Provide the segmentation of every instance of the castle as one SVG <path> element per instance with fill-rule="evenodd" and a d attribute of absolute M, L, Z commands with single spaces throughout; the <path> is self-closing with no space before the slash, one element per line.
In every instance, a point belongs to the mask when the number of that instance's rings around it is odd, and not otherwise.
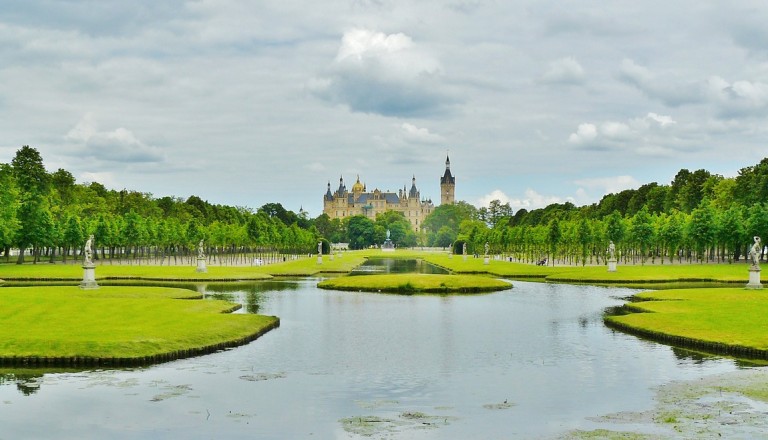
<path fill-rule="evenodd" d="M 346 187 L 342 176 L 337 190 L 332 193 L 330 182 L 328 182 L 327 190 L 323 198 L 323 213 L 327 214 L 331 219 L 337 218 L 341 219 L 357 215 L 363 215 L 374 221 L 378 214 L 383 213 L 389 210 L 400 212 L 408 219 L 415 231 L 419 232 L 424 219 L 434 210 L 434 205 L 431 200 L 421 200 L 419 191 L 416 186 L 416 180 L 414 175 L 410 190 L 406 190 L 405 186 L 396 193 L 392 192 L 384 192 L 376 188 L 371 192 L 367 192 L 366 185 L 360 182 L 359 176 L 349 192 Z M 455 179 L 450 170 L 450 161 L 447 155 L 445 163 L 446 167 L 443 175 L 440 179 L 441 204 L 454 204 L 455 188 Z"/>

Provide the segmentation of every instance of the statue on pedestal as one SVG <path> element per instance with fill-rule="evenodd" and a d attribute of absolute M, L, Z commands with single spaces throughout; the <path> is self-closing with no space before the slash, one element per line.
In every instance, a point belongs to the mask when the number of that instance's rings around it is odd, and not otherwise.
<path fill-rule="evenodd" d="M 84 247 L 84 266 L 93 266 L 93 244 L 94 236 L 92 233 L 87 240 Z"/>
<path fill-rule="evenodd" d="M 752 261 L 752 267 L 759 268 L 760 256 L 761 258 L 762 250 L 761 238 L 758 235 L 753 237 L 754 242 L 750 249 L 749 255 Z"/>
<path fill-rule="evenodd" d="M 615 260 L 616 258 L 616 250 L 615 245 L 613 241 L 610 241 L 608 247 L 607 252 L 609 255 L 609 260 Z"/>
<path fill-rule="evenodd" d="M 197 258 L 199 259 L 203 259 L 205 258 L 204 247 L 204 241 L 205 240 L 201 239 L 198 244 L 198 248 L 197 249 L 198 253 Z"/>

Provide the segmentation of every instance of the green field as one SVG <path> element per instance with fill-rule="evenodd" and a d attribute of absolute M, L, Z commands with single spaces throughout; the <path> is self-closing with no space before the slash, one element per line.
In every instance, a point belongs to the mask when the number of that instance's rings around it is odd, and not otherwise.
<path fill-rule="evenodd" d="M 765 318 L 768 313 L 768 290 L 750 290 L 743 288 L 713 288 L 711 289 L 686 289 L 646 292 L 635 296 L 642 301 L 631 303 L 624 307 L 635 313 L 605 317 L 607 323 L 625 330 L 660 340 L 682 345 L 687 345 L 712 351 L 739 356 L 768 358 L 768 323 Z"/>
<path fill-rule="evenodd" d="M 182 289 L 150 287 L 103 287 L 97 290 L 82 290 L 77 287 L 48 287 L 0 288 L 0 356 L 6 364 L 13 358 L 54 358 L 56 364 L 66 364 L 71 359 L 84 358 L 109 361 L 114 358 L 126 360 L 160 356 L 171 358 L 202 352 L 218 346 L 236 345 L 252 339 L 278 324 L 277 318 L 257 315 L 224 313 L 236 308 L 236 304 L 224 301 L 191 299 L 199 297 L 197 293 Z"/>
<path fill-rule="evenodd" d="M 352 291 L 383 292 L 405 294 L 429 293 L 434 294 L 469 293 L 491 292 L 512 288 L 512 284 L 498 279 L 474 275 L 447 275 L 425 274 L 383 274 L 381 275 L 349 276 L 334 278 L 320 282 L 317 287 L 328 289 Z"/>

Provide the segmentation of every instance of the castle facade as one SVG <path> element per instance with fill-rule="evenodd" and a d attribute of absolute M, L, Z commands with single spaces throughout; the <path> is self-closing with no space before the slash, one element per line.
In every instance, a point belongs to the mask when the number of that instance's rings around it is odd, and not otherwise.
<path fill-rule="evenodd" d="M 323 213 L 327 214 L 331 219 L 337 218 L 341 219 L 357 215 L 362 215 L 374 220 L 378 214 L 383 213 L 390 210 L 403 213 L 404 217 L 408 219 L 415 231 L 419 232 L 424 219 L 434 210 L 435 206 L 430 199 L 422 200 L 416 185 L 415 175 L 412 179 L 412 185 L 409 191 L 404 187 L 397 192 L 384 192 L 378 189 L 368 192 L 365 184 L 361 183 L 358 176 L 350 191 L 346 187 L 342 176 L 339 181 L 339 188 L 333 193 L 329 182 L 323 200 Z M 455 188 L 455 179 L 450 170 L 450 159 L 446 157 L 446 169 L 440 180 L 441 204 L 454 204 Z"/>

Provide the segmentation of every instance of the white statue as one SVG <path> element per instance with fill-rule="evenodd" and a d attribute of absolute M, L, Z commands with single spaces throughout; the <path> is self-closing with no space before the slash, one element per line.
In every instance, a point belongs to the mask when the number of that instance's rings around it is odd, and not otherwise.
<path fill-rule="evenodd" d="M 467 245 L 465 241 L 463 244 L 463 255 L 467 255 Z"/>
<path fill-rule="evenodd" d="M 390 238 L 390 231 L 391 230 L 387 229 L 386 234 L 386 239 L 389 240 Z"/>
<path fill-rule="evenodd" d="M 85 253 L 84 261 L 84 265 L 93 265 L 93 244 L 94 236 L 92 233 L 87 240 L 84 247 L 84 255 Z"/>
<path fill-rule="evenodd" d="M 198 254 L 197 258 L 200 259 L 201 259 L 205 258 L 204 249 L 204 241 L 205 240 L 201 239 L 198 244 L 198 249 L 197 247 Z"/>
<path fill-rule="evenodd" d="M 487 241 L 484 246 L 485 255 L 487 256 L 489 252 L 489 244 Z"/>
<path fill-rule="evenodd" d="M 754 243 L 751 247 L 749 254 L 752 260 L 752 267 L 759 267 L 759 263 L 762 252 L 762 248 L 761 239 L 759 236 L 753 236 Z"/>
<path fill-rule="evenodd" d="M 607 251 L 609 255 L 609 259 L 611 260 L 615 260 L 616 259 L 615 254 L 616 256 L 616 251 L 614 242 L 610 240 L 609 245 Z"/>
<path fill-rule="evenodd" d="M 318 243 L 318 255 L 322 255 L 322 241 L 321 241 L 319 242 Z"/>

